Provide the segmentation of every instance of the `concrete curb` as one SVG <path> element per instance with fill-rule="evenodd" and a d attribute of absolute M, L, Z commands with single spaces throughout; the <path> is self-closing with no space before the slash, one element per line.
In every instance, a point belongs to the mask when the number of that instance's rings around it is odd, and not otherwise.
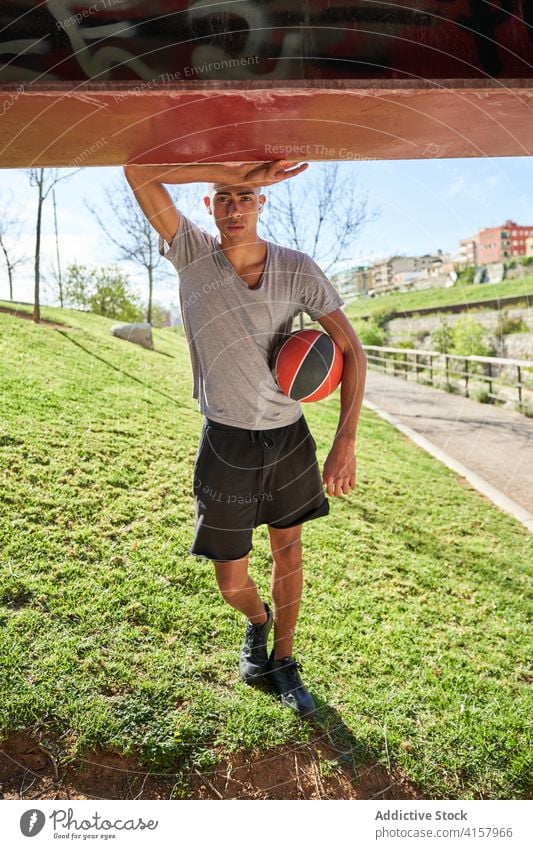
<path fill-rule="evenodd" d="M 373 411 L 383 419 L 392 425 L 418 445 L 449 468 L 464 478 L 478 491 L 484 495 L 500 509 L 509 514 L 522 523 L 530 533 L 533 533 L 533 515 L 520 505 L 511 499 L 473 471 L 432 443 L 417 432 L 371 402 L 365 399 L 362 404 Z"/>

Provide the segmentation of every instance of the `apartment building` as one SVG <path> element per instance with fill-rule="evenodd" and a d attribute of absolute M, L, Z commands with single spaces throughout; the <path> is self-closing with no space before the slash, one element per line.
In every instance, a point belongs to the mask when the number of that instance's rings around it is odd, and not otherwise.
<path fill-rule="evenodd" d="M 478 266 L 478 253 L 477 234 L 476 236 L 468 237 L 464 239 L 460 240 L 460 263 L 464 266 Z"/>
<path fill-rule="evenodd" d="M 533 226 L 522 226 L 511 220 L 507 220 L 502 226 L 481 229 L 477 235 L 477 261 L 472 264 L 481 265 L 502 262 L 509 258 L 527 255 L 526 240 L 533 236 Z"/>
<path fill-rule="evenodd" d="M 357 266 L 332 275 L 331 279 L 337 290 L 343 298 L 348 299 L 353 298 L 361 294 L 366 294 L 371 286 L 371 269 L 367 266 Z"/>
<path fill-rule="evenodd" d="M 371 267 L 372 278 L 369 282 L 369 290 L 375 294 L 404 288 L 428 288 L 426 287 L 440 284 L 434 281 L 443 274 L 445 278 L 454 267 L 450 257 L 439 250 L 436 255 L 428 254 L 416 257 L 408 257 L 396 256 L 375 264 Z"/>

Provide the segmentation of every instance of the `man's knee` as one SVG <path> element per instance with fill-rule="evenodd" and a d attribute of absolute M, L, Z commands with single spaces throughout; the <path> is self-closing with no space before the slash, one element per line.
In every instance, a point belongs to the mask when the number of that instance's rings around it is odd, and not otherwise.
<path fill-rule="evenodd" d="M 283 541 L 279 541 L 272 549 L 272 554 L 277 566 L 284 568 L 288 568 L 293 570 L 301 566 L 302 556 L 302 542 L 300 537 Z"/>
<path fill-rule="evenodd" d="M 243 559 L 230 561 L 214 561 L 217 582 L 221 593 L 225 600 L 230 602 L 235 599 L 237 594 L 247 587 L 249 582 L 248 567 L 248 557 Z"/>

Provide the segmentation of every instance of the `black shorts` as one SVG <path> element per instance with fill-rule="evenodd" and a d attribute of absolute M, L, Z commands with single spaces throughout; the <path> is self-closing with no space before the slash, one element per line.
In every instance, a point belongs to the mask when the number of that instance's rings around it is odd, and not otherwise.
<path fill-rule="evenodd" d="M 264 523 L 276 528 L 287 528 L 329 514 L 329 502 L 325 495 L 316 456 L 316 444 L 303 414 L 294 424 L 272 429 L 251 430 L 234 427 L 205 418 L 194 468 L 195 536 L 189 553 L 219 561 L 239 559 L 252 550 L 252 529 Z"/>

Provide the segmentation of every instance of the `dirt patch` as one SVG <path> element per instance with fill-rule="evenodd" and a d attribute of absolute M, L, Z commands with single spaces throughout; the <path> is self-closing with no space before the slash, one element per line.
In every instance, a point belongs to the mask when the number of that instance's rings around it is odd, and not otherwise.
<path fill-rule="evenodd" d="M 32 313 L 28 313 L 19 311 L 14 308 L 0 306 L 0 312 L 5 313 L 17 318 L 33 321 Z M 69 325 L 54 322 L 43 318 L 41 318 L 39 324 L 40 324 L 53 329 L 66 329 L 73 330 L 76 329 L 68 326 Z"/>
<path fill-rule="evenodd" d="M 133 757 L 125 757 L 113 752 L 98 750 L 86 752 L 84 758 L 68 759 L 60 754 L 66 743 L 53 744 L 47 736 L 46 744 L 27 733 L 19 732 L 10 736 L 0 744 L 0 797 L 7 800 L 24 799 L 169 799 L 183 796 L 195 799 L 416 799 L 423 798 L 415 787 L 400 773 L 389 773 L 380 763 L 365 763 L 355 768 L 345 762 L 342 750 L 324 742 L 324 735 L 309 743 L 283 746 L 252 756 L 240 753 L 224 758 L 215 768 L 207 771 L 193 770 L 186 774 L 178 772 L 155 773 L 146 771 Z"/>

